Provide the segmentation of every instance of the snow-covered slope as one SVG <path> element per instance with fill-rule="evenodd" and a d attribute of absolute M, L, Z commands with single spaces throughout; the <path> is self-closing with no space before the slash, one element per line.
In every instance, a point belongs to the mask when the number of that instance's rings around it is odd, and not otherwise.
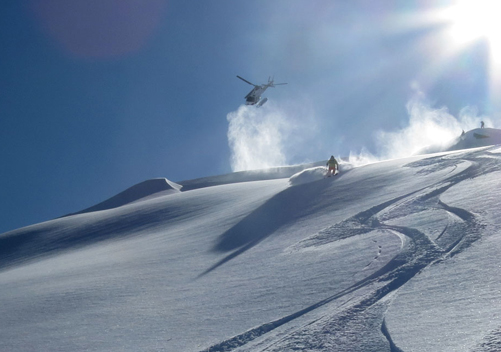
<path fill-rule="evenodd" d="M 183 191 L 186 191 L 199 188 L 214 186 L 225 184 L 269 180 L 284 178 L 288 178 L 297 173 L 305 169 L 325 165 L 324 161 L 318 162 L 301 165 L 288 166 L 265 169 L 245 171 L 236 172 L 228 174 L 202 178 L 198 179 L 184 181 L 180 182 Z"/>
<path fill-rule="evenodd" d="M 133 201 L 127 200 L 0 235 L 0 351 L 60 350 L 65 351 L 476 351 L 496 351 L 501 343 L 501 287 L 498 254 L 501 250 L 500 210 L 501 148 L 491 147 L 394 160 L 343 170 L 337 177 L 323 178 L 322 169 L 314 164 L 291 170 L 245 173 L 181 182 L 183 192 L 147 192 Z"/>
<path fill-rule="evenodd" d="M 474 148 L 495 145 L 501 144 L 501 130 L 497 129 L 489 128 L 478 128 L 464 133 L 456 140 L 452 146 L 447 149 L 448 151 Z"/>
<path fill-rule="evenodd" d="M 83 210 L 77 213 L 84 213 L 115 208 L 137 201 L 150 199 L 156 197 L 162 196 L 173 193 L 180 192 L 182 186 L 171 181 L 165 178 L 158 178 L 144 181 L 135 185 L 112 197 L 102 202 Z"/>
<path fill-rule="evenodd" d="M 447 141 L 440 141 L 421 150 L 420 150 L 418 154 L 428 154 L 447 151 L 452 151 L 497 145 L 501 144 L 501 130 L 492 128 L 477 128 L 460 134 L 457 138 Z"/>

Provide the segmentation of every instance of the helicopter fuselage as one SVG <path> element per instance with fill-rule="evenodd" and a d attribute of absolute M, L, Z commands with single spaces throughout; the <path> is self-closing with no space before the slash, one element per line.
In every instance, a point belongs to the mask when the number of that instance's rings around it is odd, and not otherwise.
<path fill-rule="evenodd" d="M 237 78 L 255 87 L 245 96 L 246 101 L 246 105 L 255 105 L 258 107 L 262 106 L 269 99 L 265 98 L 261 99 L 261 95 L 265 92 L 266 89 L 270 87 L 274 87 L 277 85 L 283 85 L 288 83 L 274 83 L 273 79 L 270 77 L 267 84 L 257 85 L 252 83 L 241 77 L 237 75 Z"/>
<path fill-rule="evenodd" d="M 268 87 L 265 85 L 263 86 L 257 86 L 250 92 L 245 96 L 246 101 L 246 105 L 254 105 L 260 102 L 261 96 Z"/>

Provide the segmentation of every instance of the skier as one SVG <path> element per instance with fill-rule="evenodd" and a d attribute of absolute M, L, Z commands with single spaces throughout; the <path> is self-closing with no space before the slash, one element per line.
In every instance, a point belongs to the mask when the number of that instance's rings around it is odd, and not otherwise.
<path fill-rule="evenodd" d="M 338 170 L 338 163 L 334 157 L 335 156 L 331 156 L 329 160 L 327 161 L 326 166 L 328 166 L 328 169 L 327 176 L 331 177 L 329 176 L 335 175 Z"/>
<path fill-rule="evenodd" d="M 485 122 L 481 121 L 481 128 L 484 128 L 484 123 Z"/>

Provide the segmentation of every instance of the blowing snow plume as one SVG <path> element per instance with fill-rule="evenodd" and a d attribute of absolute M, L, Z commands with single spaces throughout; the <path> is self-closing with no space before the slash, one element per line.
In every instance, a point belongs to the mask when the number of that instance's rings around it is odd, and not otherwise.
<path fill-rule="evenodd" d="M 268 168 L 274 166 L 285 165 L 286 159 L 283 148 L 283 139 L 288 132 L 288 128 L 283 115 L 274 109 L 273 110 L 242 105 L 237 111 L 229 113 L 227 117 L 229 123 L 228 134 L 228 139 L 231 150 L 231 165 L 233 171 L 239 171 Z"/>
<path fill-rule="evenodd" d="M 480 127 L 480 122 L 484 121 L 486 127 L 494 126 L 491 119 L 485 116 L 478 116 L 476 108 L 466 107 L 461 110 L 457 118 L 450 114 L 446 107 L 435 109 L 425 102 L 425 95 L 419 91 L 406 105 L 409 119 L 407 126 L 396 131 L 377 131 L 374 136 L 376 140 L 376 156 L 363 147 L 361 153 L 350 152 L 345 168 L 357 167 L 383 160 L 394 159 L 420 154 L 444 151 L 456 143 L 462 132 Z"/>
<path fill-rule="evenodd" d="M 226 116 L 229 123 L 227 136 L 231 152 L 231 167 L 234 172 L 257 169 L 265 169 L 270 167 L 287 165 L 291 156 L 301 158 L 300 152 L 305 152 L 304 139 L 311 135 L 315 127 L 312 110 L 296 107 L 289 109 L 281 108 L 269 102 L 267 105 L 259 108 L 243 105 L 236 111 L 230 113 Z M 293 134 L 300 129 L 301 136 Z"/>
<path fill-rule="evenodd" d="M 480 121 L 483 120 L 487 125 L 491 125 L 490 119 L 483 117 L 478 117 L 475 109 L 468 107 L 461 110 L 458 119 L 449 113 L 446 107 L 438 109 L 434 109 L 425 103 L 419 98 L 414 98 L 408 102 L 407 109 L 409 116 L 409 123 L 407 127 L 395 132 L 391 132 L 379 131 L 376 135 L 377 142 L 379 147 L 379 153 L 382 159 L 391 159 L 409 156 L 425 152 L 435 152 L 442 151 L 449 147 L 461 133 L 480 126 Z"/>

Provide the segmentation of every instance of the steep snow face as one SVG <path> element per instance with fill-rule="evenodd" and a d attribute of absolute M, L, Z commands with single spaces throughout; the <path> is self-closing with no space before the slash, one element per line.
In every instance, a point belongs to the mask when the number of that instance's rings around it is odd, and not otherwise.
<path fill-rule="evenodd" d="M 498 205 L 501 159 L 499 148 L 485 148 L 388 161 L 345 170 L 335 177 L 326 178 L 311 164 L 307 170 L 280 170 L 283 176 L 240 173 L 191 181 L 191 190 L 144 198 L 112 208 L 72 215 L 0 235 L 0 350 L 189 351 L 282 351 L 297 350 L 320 351 L 459 351 L 464 350 L 487 351 L 498 343 L 501 282 L 497 280 L 500 214 Z"/>

